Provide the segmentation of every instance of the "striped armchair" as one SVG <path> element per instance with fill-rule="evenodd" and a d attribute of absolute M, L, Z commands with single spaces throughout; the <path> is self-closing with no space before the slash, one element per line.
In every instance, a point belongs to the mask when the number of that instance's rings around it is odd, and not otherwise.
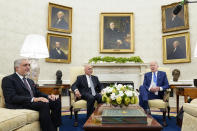
<path fill-rule="evenodd" d="M 70 99 L 70 118 L 72 118 L 72 114 L 74 114 L 71 112 L 75 111 L 74 112 L 75 119 L 74 126 L 78 126 L 78 112 L 82 109 L 87 109 L 87 103 L 86 101 L 81 99 L 82 100 L 76 100 L 74 93 L 71 89 L 69 89 Z M 77 67 L 71 67 L 70 70 L 70 85 L 71 85 L 75 82 L 78 75 L 80 75 L 84 74 L 84 67 L 79 66 Z"/>

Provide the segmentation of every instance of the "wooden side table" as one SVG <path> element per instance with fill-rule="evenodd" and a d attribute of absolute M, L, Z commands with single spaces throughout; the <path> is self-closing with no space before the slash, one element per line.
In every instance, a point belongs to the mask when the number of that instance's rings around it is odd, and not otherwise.
<path fill-rule="evenodd" d="M 54 87 L 58 86 L 61 87 L 61 95 L 64 96 L 68 96 L 69 94 L 68 89 L 70 88 L 70 84 L 63 84 L 59 85 L 53 84 L 44 84 L 43 87 Z"/>
<path fill-rule="evenodd" d="M 178 86 L 184 86 L 182 87 L 187 86 L 192 86 L 192 84 L 170 84 L 171 92 L 170 93 L 170 97 L 173 97 L 173 93 L 175 90 L 177 85 Z"/>
<path fill-rule="evenodd" d="M 44 85 L 36 87 L 38 88 L 40 92 L 50 95 L 52 94 L 56 95 L 60 95 L 59 96 L 61 100 L 61 89 L 62 91 L 61 86 L 51 85 Z"/>

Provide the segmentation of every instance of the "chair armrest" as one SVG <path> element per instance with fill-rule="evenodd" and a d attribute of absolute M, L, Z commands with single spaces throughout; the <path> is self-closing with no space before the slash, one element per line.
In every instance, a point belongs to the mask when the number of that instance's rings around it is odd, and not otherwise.
<path fill-rule="evenodd" d="M 69 91 L 70 105 L 71 107 L 76 100 L 76 97 L 74 93 L 71 89 L 67 90 Z"/>
<path fill-rule="evenodd" d="M 165 102 L 169 102 L 169 100 L 171 89 L 167 89 L 164 91 L 164 95 L 163 100 Z"/>

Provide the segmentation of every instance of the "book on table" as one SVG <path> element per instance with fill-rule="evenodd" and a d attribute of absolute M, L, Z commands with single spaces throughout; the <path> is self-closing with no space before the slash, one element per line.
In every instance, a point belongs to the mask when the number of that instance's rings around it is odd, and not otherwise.
<path fill-rule="evenodd" d="M 138 109 L 105 109 L 104 111 L 103 109 L 102 118 L 102 123 L 105 124 L 119 124 L 117 123 L 121 124 L 125 123 L 126 124 L 147 124 L 147 116 L 142 110 Z"/>

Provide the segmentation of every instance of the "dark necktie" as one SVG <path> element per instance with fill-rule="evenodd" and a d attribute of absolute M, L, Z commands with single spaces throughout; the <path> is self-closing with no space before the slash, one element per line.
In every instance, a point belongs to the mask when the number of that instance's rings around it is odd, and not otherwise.
<path fill-rule="evenodd" d="M 27 82 L 27 80 L 24 76 L 23 80 L 25 87 L 30 93 L 31 97 L 33 97 L 33 93 Z"/>
<path fill-rule="evenodd" d="M 93 96 L 97 95 L 96 94 L 93 83 L 91 77 L 91 75 L 89 78 L 90 82 L 91 90 Z"/>

